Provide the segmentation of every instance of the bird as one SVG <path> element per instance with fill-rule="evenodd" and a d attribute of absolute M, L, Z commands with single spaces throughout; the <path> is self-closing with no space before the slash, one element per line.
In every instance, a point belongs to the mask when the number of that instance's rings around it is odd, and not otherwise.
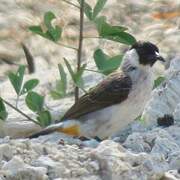
<path fill-rule="evenodd" d="M 153 88 L 154 81 L 153 74 L 153 66 L 157 60 L 165 62 L 165 59 L 160 55 L 158 47 L 154 44 L 148 41 L 137 41 L 126 51 L 123 57 L 122 62 L 119 68 L 114 72 L 107 76 L 107 77 L 94 87 L 90 89 L 88 93 L 86 93 L 79 98 L 77 102 L 74 103 L 64 115 L 59 123 L 51 125 L 40 131 L 29 136 L 29 138 L 34 138 L 43 135 L 49 134 L 55 132 L 59 132 L 76 137 L 81 137 L 92 138 L 97 137 L 102 140 L 108 138 L 118 132 L 124 128 L 130 123 L 134 121 L 142 112 L 146 103 L 150 98 L 151 93 Z"/>

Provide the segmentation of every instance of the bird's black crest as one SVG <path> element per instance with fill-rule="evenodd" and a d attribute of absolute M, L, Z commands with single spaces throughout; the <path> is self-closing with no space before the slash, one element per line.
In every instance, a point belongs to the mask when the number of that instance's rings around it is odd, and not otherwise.
<path fill-rule="evenodd" d="M 157 46 L 150 42 L 145 42 L 139 41 L 137 42 L 133 45 L 132 46 L 130 49 L 135 49 L 137 52 L 139 56 L 139 58 L 140 64 L 147 65 L 148 65 L 148 64 L 152 66 L 156 61 L 157 60 L 156 57 L 156 52 L 159 52 L 159 50 Z"/>

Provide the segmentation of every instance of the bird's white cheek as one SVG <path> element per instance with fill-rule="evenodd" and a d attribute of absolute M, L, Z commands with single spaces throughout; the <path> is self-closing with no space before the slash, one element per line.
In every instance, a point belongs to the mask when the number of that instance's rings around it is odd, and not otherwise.
<path fill-rule="evenodd" d="M 123 58 L 122 65 L 122 69 L 124 67 L 126 70 L 126 66 L 130 66 L 129 65 L 137 67 L 139 66 L 139 57 L 135 49 L 134 49 L 127 51 Z"/>

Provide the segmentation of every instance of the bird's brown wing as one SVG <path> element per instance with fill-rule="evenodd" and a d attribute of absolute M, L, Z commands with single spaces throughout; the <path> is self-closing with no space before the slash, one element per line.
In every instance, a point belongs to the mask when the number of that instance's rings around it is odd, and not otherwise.
<path fill-rule="evenodd" d="M 79 98 L 79 99 L 65 114 L 62 119 L 62 120 L 79 118 L 79 117 L 91 112 L 107 107 L 111 105 L 119 103 L 125 100 L 127 97 L 132 86 L 132 83 L 130 77 L 122 73 L 115 73 L 110 75 L 104 80 L 99 84 L 92 89 L 86 94 Z"/>

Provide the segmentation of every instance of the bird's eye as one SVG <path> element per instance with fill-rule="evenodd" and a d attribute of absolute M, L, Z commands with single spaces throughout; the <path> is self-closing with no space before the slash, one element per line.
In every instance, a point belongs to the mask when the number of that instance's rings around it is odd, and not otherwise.
<path fill-rule="evenodd" d="M 130 68 L 129 66 L 129 71 L 133 71 L 137 69 L 136 67 L 132 66 Z"/>

